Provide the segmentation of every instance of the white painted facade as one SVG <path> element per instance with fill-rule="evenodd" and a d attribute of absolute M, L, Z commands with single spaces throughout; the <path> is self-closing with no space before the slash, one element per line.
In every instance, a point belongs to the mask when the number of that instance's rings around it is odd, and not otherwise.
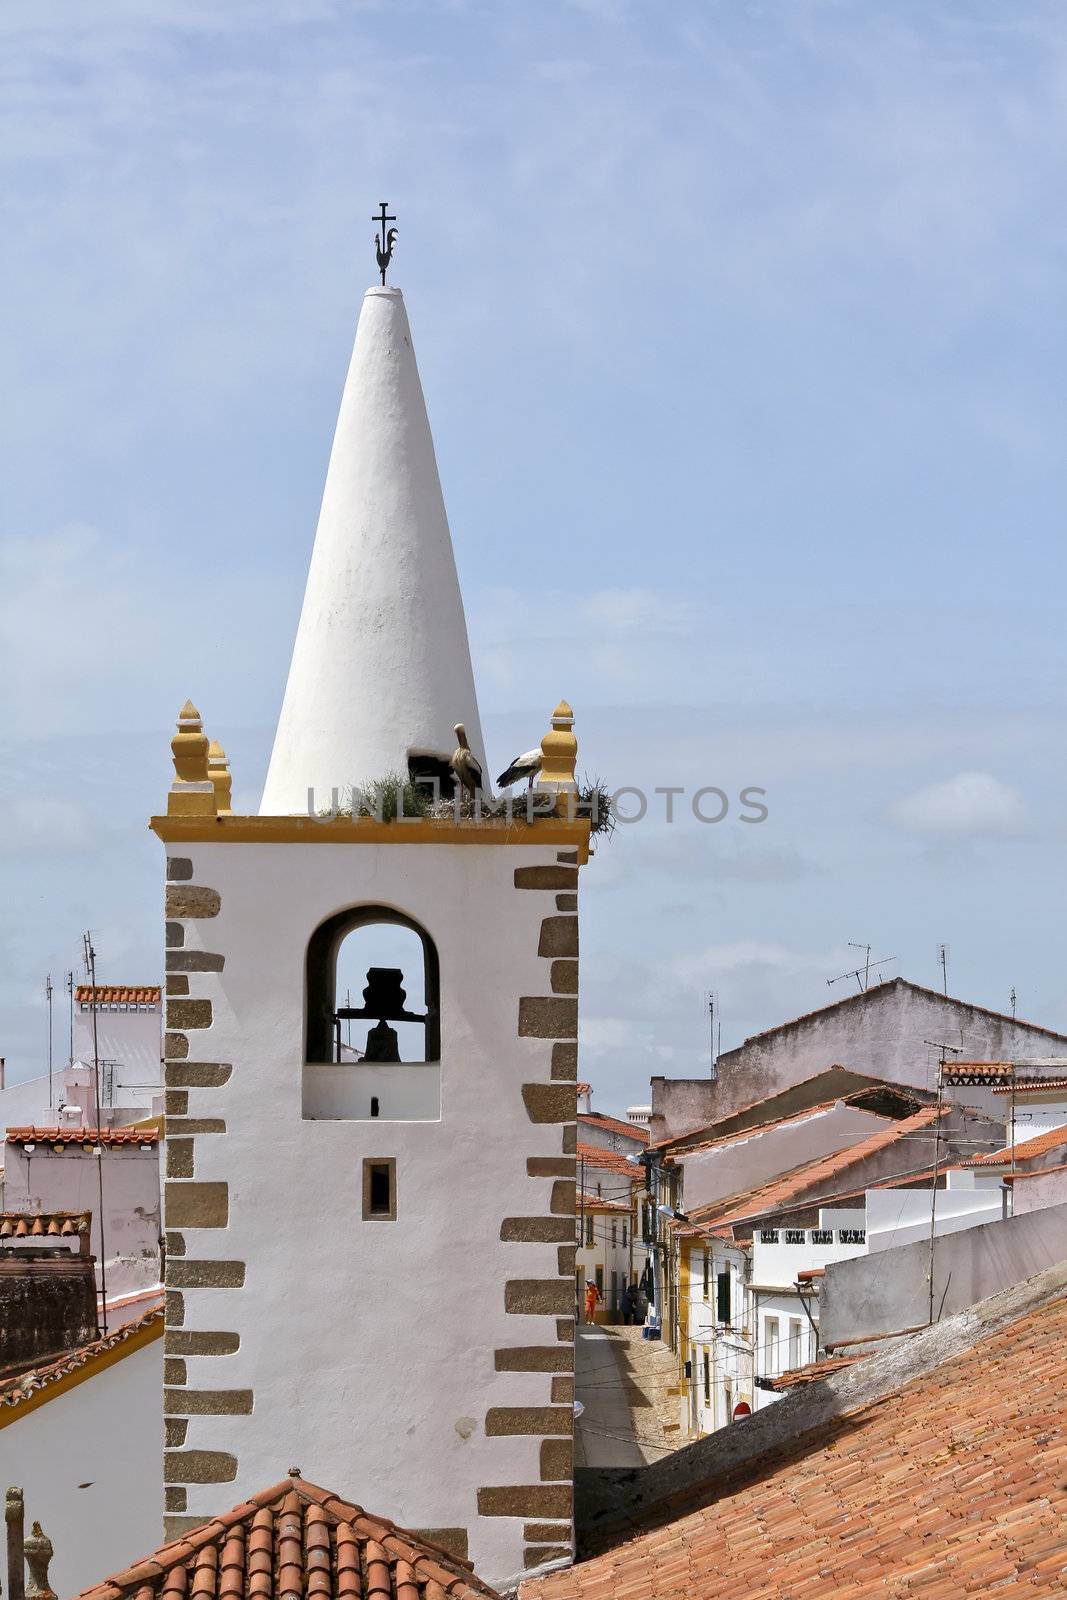
<path fill-rule="evenodd" d="M 527 1176 L 528 1156 L 559 1157 L 560 1125 L 530 1123 L 522 1100 L 523 1082 L 548 1080 L 549 1041 L 516 1037 L 519 995 L 544 993 L 548 981 L 537 938 L 553 897 L 514 888 L 515 867 L 555 864 L 556 847 L 462 844 L 211 844 L 189 846 L 194 882 L 211 886 L 222 898 L 217 918 L 187 921 L 185 951 L 205 948 L 225 954 L 224 972 L 196 974 L 197 991 L 213 1003 L 213 1026 L 194 1035 L 194 1058 L 234 1065 L 224 1088 L 189 1089 L 189 1116 L 223 1119 L 227 1133 L 198 1139 L 196 1181 L 229 1183 L 229 1224 L 223 1229 L 184 1229 L 188 1257 L 247 1263 L 243 1289 L 184 1289 L 186 1330 L 235 1329 L 242 1341 L 236 1354 L 187 1358 L 189 1388 L 254 1389 L 252 1415 L 190 1417 L 187 1448 L 233 1452 L 240 1462 L 234 1483 L 188 1486 L 188 1514 L 207 1517 L 276 1480 L 293 1464 L 350 1500 L 380 1506 L 407 1527 L 468 1527 L 471 1559 L 486 1580 L 497 1584 L 522 1570 L 523 1519 L 478 1517 L 478 1487 L 539 1483 L 539 1437 L 485 1437 L 486 1408 L 546 1405 L 546 1374 L 495 1371 L 493 1351 L 502 1346 L 557 1344 L 556 1316 L 505 1314 L 506 1281 L 557 1277 L 557 1244 L 502 1242 L 501 1219 L 549 1213 L 553 1178 Z M 371 1118 L 310 1120 L 302 1107 L 306 954 L 309 936 L 326 918 L 364 902 L 397 908 L 426 928 L 441 962 L 440 1116 L 422 1120 Z M 396 1159 L 396 1220 L 362 1220 L 361 1163 L 366 1159 Z M 362 1062 L 337 1068 L 358 1083 Z"/>
<path fill-rule="evenodd" d="M 404 302 L 399 289 L 373 287 L 365 295 L 333 444 L 298 631 L 261 807 L 263 816 L 308 812 L 308 788 L 314 789 L 316 811 L 329 806 L 331 794 L 395 773 L 406 774 L 409 754 L 429 752 L 448 759 L 456 745 L 453 724 L 464 722 L 472 750 L 486 768 L 461 595 L 433 445 Z"/>
<path fill-rule="evenodd" d="M 583 1320 L 585 1316 L 585 1294 L 587 1283 L 596 1283 L 600 1296 L 596 1320 L 614 1323 L 621 1321 L 622 1296 L 633 1275 L 633 1213 L 624 1202 L 599 1200 L 594 1194 L 579 1195 L 577 1207 L 576 1298 Z"/>
<path fill-rule="evenodd" d="M 757 1126 L 720 1139 L 704 1148 L 676 1150 L 671 1157 L 682 1175 L 678 1202 L 683 1210 L 692 1210 L 743 1192 L 803 1164 L 852 1145 L 891 1126 L 891 1120 L 840 1101 L 820 1106 L 768 1126 Z"/>
<path fill-rule="evenodd" d="M 1046 1132 L 1067 1125 L 1067 1084 L 1043 1090 L 1028 1090 L 1016 1094 L 1013 1105 L 1011 1095 L 998 1093 L 999 1106 L 996 1111 L 1008 1120 L 1009 1134 L 1014 1130 L 1014 1143 L 1021 1144 Z"/>
<path fill-rule="evenodd" d="M 1003 1219 L 1009 1212 L 1008 1195 L 998 1173 L 967 1169 L 951 1169 L 946 1173 L 945 1186 L 934 1193 L 935 1237 Z M 865 1198 L 866 1214 L 867 1252 L 875 1253 L 929 1237 L 931 1226 L 931 1189 L 879 1188 L 867 1191 Z"/>
<path fill-rule="evenodd" d="M 101 1109 L 139 1108 L 141 1116 L 152 1111 L 153 1098 L 161 1095 L 162 1020 L 162 1001 L 131 1002 L 114 1000 L 98 1002 L 96 1006 L 96 1052 L 101 1065 Z M 93 1006 L 86 1001 L 76 1001 L 74 1008 L 74 1060 L 90 1071 L 94 1059 Z"/>
<path fill-rule="evenodd" d="M 158 1475 L 164 1443 L 159 1401 L 163 1377 L 163 1339 L 156 1338 L 72 1387 L 53 1393 L 43 1404 L 0 1424 L 0 1482 L 24 1488 L 27 1529 L 37 1519 L 53 1541 L 55 1553 L 50 1568 L 51 1586 L 63 1600 L 154 1551 L 163 1539 Z"/>
<path fill-rule="evenodd" d="M 30 1151 L 21 1141 L 9 1141 L 4 1148 L 3 1200 L 5 1210 L 35 1214 L 54 1211 L 92 1212 L 89 1250 L 97 1261 L 97 1286 L 101 1286 L 100 1260 L 104 1260 L 108 1301 L 143 1294 L 160 1286 L 161 1201 L 159 1149 L 154 1141 L 146 1139 L 144 1146 L 101 1146 L 100 1157 L 76 1144 L 66 1144 L 59 1150 L 38 1139 Z M 101 1177 L 103 1190 L 103 1248 L 101 1243 L 100 1202 Z"/>

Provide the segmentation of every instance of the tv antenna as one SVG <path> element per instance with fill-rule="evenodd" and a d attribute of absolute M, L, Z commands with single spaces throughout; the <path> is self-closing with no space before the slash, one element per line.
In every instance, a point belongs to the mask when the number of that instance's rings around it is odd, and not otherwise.
<path fill-rule="evenodd" d="M 705 997 L 709 1020 L 709 1041 L 710 1077 L 714 1079 L 717 1075 L 717 1057 L 721 1049 L 721 1016 L 718 993 L 714 991 L 707 991 Z M 718 1028 L 718 1044 L 716 1040 L 716 1028 Z"/>
<path fill-rule="evenodd" d="M 937 949 L 937 958 L 942 970 L 943 980 L 943 993 L 947 996 L 948 991 L 947 984 L 947 965 L 950 952 L 950 946 L 946 943 L 939 943 Z"/>
<path fill-rule="evenodd" d="M 1012 985 L 1009 998 L 1010 1003 L 1012 1019 L 1015 1020 L 1016 1016 L 1017 998 L 1015 986 Z"/>
<path fill-rule="evenodd" d="M 897 961 L 896 957 L 884 958 L 871 962 L 871 944 L 848 941 L 849 948 L 864 951 L 865 957 L 862 965 L 826 980 L 828 986 L 853 978 L 857 981 L 859 992 L 865 992 L 869 986 L 871 972 L 882 966 Z"/>

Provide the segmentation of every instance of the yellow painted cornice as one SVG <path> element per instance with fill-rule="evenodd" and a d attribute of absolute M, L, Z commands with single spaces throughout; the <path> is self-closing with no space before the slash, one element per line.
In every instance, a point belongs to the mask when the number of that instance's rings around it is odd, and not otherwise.
<path fill-rule="evenodd" d="M 161 1308 L 156 1315 L 126 1336 L 100 1350 L 76 1367 L 12 1403 L 0 1405 L 0 1429 L 24 1417 L 61 1394 L 70 1390 L 129 1355 L 162 1337 L 164 1330 L 164 1318 Z M 54 1360 L 63 1360 L 61 1355 Z"/>
<path fill-rule="evenodd" d="M 538 818 L 531 823 L 508 823 L 504 820 L 460 821 L 417 818 L 407 821 L 379 822 L 369 817 L 321 820 L 308 816 L 273 817 L 226 814 L 209 817 L 171 815 L 151 817 L 149 827 L 164 843 L 261 843 L 495 845 L 574 848 L 580 864 L 588 862 L 590 826 L 588 819 Z"/>

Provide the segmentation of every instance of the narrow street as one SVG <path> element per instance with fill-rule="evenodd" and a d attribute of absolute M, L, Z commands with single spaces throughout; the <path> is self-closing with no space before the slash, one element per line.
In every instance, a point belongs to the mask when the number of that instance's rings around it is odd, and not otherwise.
<path fill-rule="evenodd" d="M 660 1343 L 641 1340 L 641 1328 L 588 1326 L 582 1323 L 577 1330 L 575 1392 L 584 1409 L 575 1426 L 575 1462 L 578 1467 L 631 1467 L 658 1460 L 684 1442 L 676 1426 L 678 1400 L 666 1391 L 676 1382 L 676 1364 L 671 1352 Z"/>

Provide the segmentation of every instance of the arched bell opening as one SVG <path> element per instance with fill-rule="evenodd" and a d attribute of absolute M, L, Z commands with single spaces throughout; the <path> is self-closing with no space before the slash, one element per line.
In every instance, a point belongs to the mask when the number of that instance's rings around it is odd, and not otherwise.
<path fill-rule="evenodd" d="M 403 913 L 385 906 L 360 906 L 337 913 L 316 928 L 308 944 L 306 979 L 306 1061 L 310 1063 L 428 1063 L 440 1060 L 439 964 L 436 946 L 424 927 Z"/>

